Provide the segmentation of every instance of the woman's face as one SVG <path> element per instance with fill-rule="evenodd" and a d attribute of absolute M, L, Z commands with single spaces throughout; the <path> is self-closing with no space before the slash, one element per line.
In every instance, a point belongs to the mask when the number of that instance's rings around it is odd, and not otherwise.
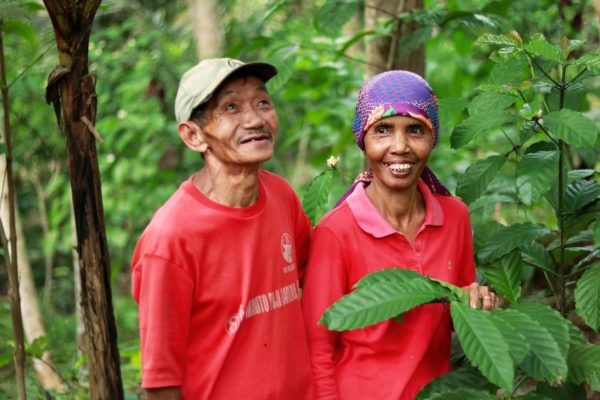
<path fill-rule="evenodd" d="M 425 167 L 434 143 L 432 134 L 425 124 L 419 120 L 408 116 L 391 116 L 380 120 L 372 125 L 365 135 L 365 151 L 374 175 L 374 180 L 391 190 L 400 191 L 416 189 L 418 180 Z"/>

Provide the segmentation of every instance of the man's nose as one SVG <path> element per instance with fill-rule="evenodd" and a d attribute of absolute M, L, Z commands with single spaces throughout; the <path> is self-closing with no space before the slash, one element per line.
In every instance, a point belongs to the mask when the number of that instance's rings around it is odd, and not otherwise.
<path fill-rule="evenodd" d="M 248 129 L 255 128 L 262 128 L 265 124 L 265 120 L 261 113 L 254 107 L 250 106 L 245 108 L 243 116 L 243 126 Z"/>

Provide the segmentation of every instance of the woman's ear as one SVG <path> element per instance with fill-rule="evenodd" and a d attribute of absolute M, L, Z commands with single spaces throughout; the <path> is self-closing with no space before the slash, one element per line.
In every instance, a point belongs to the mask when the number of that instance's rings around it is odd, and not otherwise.
<path fill-rule="evenodd" d="M 204 154 L 208 150 L 208 145 L 205 140 L 201 129 L 199 125 L 193 121 L 188 120 L 178 124 L 178 132 L 181 139 L 186 145 L 189 148 L 194 151 Z"/>

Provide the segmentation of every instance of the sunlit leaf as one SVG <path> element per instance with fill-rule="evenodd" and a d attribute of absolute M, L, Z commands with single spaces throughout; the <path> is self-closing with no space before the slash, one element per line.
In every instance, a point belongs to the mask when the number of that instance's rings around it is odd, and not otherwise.
<path fill-rule="evenodd" d="M 596 264 L 587 270 L 581 277 L 578 282 L 575 290 L 576 312 L 590 327 L 597 331 L 600 326 L 600 264 Z"/>
<path fill-rule="evenodd" d="M 554 61 L 558 62 L 561 60 L 561 56 L 560 51 L 558 47 L 548 42 L 542 35 L 538 35 L 535 39 L 531 40 L 525 47 L 526 50 L 536 56 L 540 56 L 548 59 Z"/>
<path fill-rule="evenodd" d="M 489 132 L 499 128 L 508 123 L 515 121 L 515 116 L 507 112 L 499 111 L 489 111 L 491 112 L 477 114 L 469 117 L 459 124 L 453 131 L 451 135 L 451 142 L 452 148 L 459 148 L 464 146 L 476 137 L 485 132 Z"/>
<path fill-rule="evenodd" d="M 302 202 L 303 207 L 306 214 L 311 220 L 314 226 L 316 224 L 317 212 L 326 205 L 331 189 L 331 185 L 333 174 L 333 170 L 327 170 L 315 177 L 307 189 L 303 197 Z"/>
<path fill-rule="evenodd" d="M 521 287 L 520 282 L 522 270 L 522 261 L 520 252 L 514 249 L 512 252 L 496 260 L 490 265 L 481 266 L 486 280 L 490 285 L 506 299 L 512 303 L 517 303 L 521 293 Z"/>
<path fill-rule="evenodd" d="M 508 390 L 512 388 L 514 376 L 514 367 L 506 341 L 492 320 L 492 314 L 486 311 L 472 309 L 467 305 L 456 302 L 451 302 L 451 309 L 452 321 L 458 338 L 465 354 L 479 369 L 481 373 L 493 383 L 500 387 Z"/>
<path fill-rule="evenodd" d="M 457 196 L 461 197 L 466 204 L 470 204 L 480 196 L 485 190 L 487 186 L 493 179 L 502 167 L 506 160 L 504 156 L 500 155 L 494 155 L 485 159 L 479 160 L 472 164 L 471 165 L 460 178 L 457 187 Z"/>
<path fill-rule="evenodd" d="M 477 45 L 496 45 L 512 47 L 516 47 L 522 44 L 513 36 L 502 35 L 492 34 L 487 33 L 478 37 L 475 43 Z"/>
<path fill-rule="evenodd" d="M 400 283 L 383 282 L 366 286 L 343 297 L 326 310 L 319 322 L 327 326 L 328 330 L 335 330 L 339 331 L 364 327 L 392 318 L 405 312 L 414 307 L 437 300 L 444 300 L 453 295 L 449 290 L 439 285 L 431 285 L 432 282 L 416 279 Z"/>
<path fill-rule="evenodd" d="M 516 173 L 517 177 L 516 182 L 517 193 L 521 201 L 527 205 L 531 205 L 539 200 L 550 190 L 558 175 L 558 163 L 559 155 L 558 151 L 544 151 L 540 152 L 526 154 L 519 162 Z"/>
<path fill-rule="evenodd" d="M 484 262 L 489 262 L 511 252 L 514 249 L 526 243 L 530 242 L 543 235 L 552 233 L 551 229 L 543 225 L 529 222 L 515 224 L 506 227 L 494 234 L 484 246 L 479 250 L 478 257 Z"/>
<path fill-rule="evenodd" d="M 580 113 L 569 109 L 563 109 L 550 113 L 543 118 L 544 122 L 549 128 L 551 134 L 555 137 L 563 140 L 567 143 L 574 146 L 591 147 L 595 144 L 597 136 L 598 130 L 594 122 Z"/>

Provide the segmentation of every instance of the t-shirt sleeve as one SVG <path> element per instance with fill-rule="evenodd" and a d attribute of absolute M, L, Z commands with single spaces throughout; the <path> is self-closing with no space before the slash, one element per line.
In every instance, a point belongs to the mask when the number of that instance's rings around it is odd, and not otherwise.
<path fill-rule="evenodd" d="M 133 296 L 139 305 L 139 326 L 141 342 L 142 368 L 142 388 L 152 388 L 182 385 L 185 371 L 186 350 L 190 323 L 191 308 L 193 292 L 193 281 L 186 272 L 168 260 L 154 255 L 142 255 L 132 267 Z"/>
<path fill-rule="evenodd" d="M 310 239 L 311 241 L 312 229 L 311 222 L 303 210 L 299 199 L 295 195 L 295 200 L 297 204 L 295 235 L 295 245 L 297 256 L 297 266 L 299 283 L 300 287 L 303 287 L 305 273 L 309 255 Z"/>
<path fill-rule="evenodd" d="M 315 399 L 326 399 L 331 400 L 338 399 L 339 395 L 335 377 L 335 351 L 338 344 L 340 334 L 335 331 L 330 331 L 323 325 L 318 323 L 322 315 L 327 308 L 346 293 L 347 281 L 343 249 L 339 240 L 333 232 L 326 228 L 317 227 L 313 235 L 309 260 L 302 299 L 302 303 L 309 346 L 315 393 Z"/>

